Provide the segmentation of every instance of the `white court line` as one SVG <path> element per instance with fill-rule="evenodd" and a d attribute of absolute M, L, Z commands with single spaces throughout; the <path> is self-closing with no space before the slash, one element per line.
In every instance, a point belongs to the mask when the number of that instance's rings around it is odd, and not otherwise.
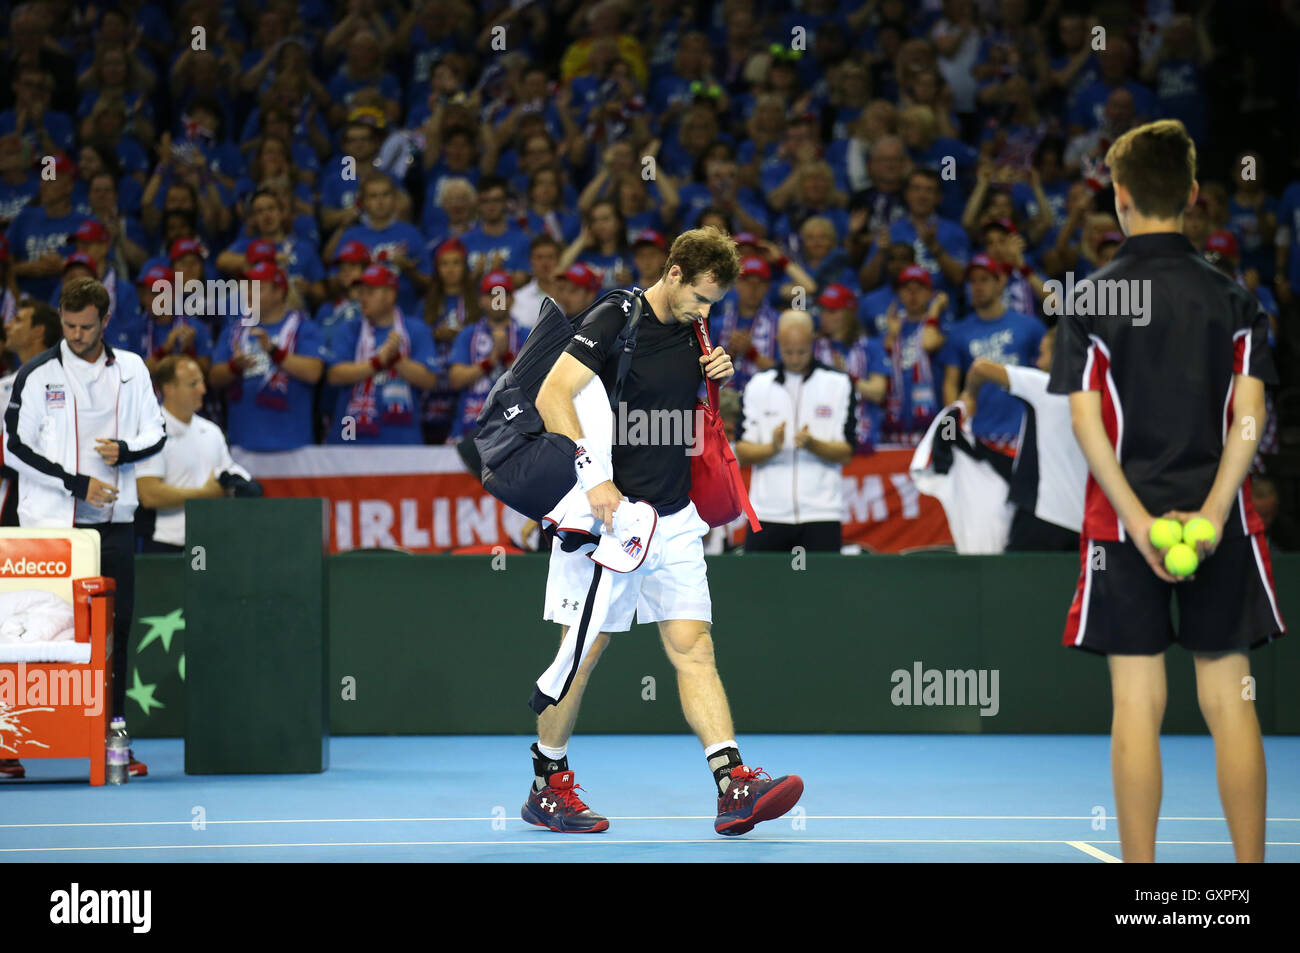
<path fill-rule="evenodd" d="M 456 817 L 344 818 L 264 819 L 205 820 L 207 825 L 264 824 L 468 822 L 489 822 L 502 819 L 497 816 L 462 816 Z M 1073 816 L 966 816 L 934 815 L 911 816 L 906 815 L 804 815 L 805 820 L 933 820 L 1086 821 L 1097 820 L 1097 815 Z M 64 822 L 9 824 L 0 824 L 0 829 L 24 829 L 102 827 L 173 826 L 192 826 L 193 820 L 170 821 L 102 822 Z M 714 820 L 715 815 L 685 816 L 610 816 L 610 821 L 639 821 Z M 1227 821 L 1222 817 L 1175 817 L 1159 817 L 1160 822 L 1190 822 Z M 1300 818 L 1266 818 L 1267 823 L 1300 822 Z M 1105 820 L 1118 820 L 1113 816 L 1106 816 Z"/>
<path fill-rule="evenodd" d="M 1108 863 L 1122 863 L 1121 859 L 1098 848 L 1088 843 L 1080 841 L 1066 841 L 1065 843 L 1095 858 Z"/>
<path fill-rule="evenodd" d="M 524 840 L 381 842 L 322 842 L 239 844 L 149 845 L 19 848 L 0 848 L 0 853 L 21 853 L 99 851 L 254 849 L 309 847 L 371 847 L 424 846 L 435 847 L 478 846 L 543 846 L 579 844 L 631 845 L 721 844 L 724 838 L 668 840 L 613 840 L 595 837 L 589 839 L 536 837 Z M 769 844 L 1056 844 L 1069 843 L 1054 839 L 809 839 L 799 838 L 774 839 L 758 838 L 758 843 Z M 1233 846 L 1231 841 L 1157 841 L 1157 845 Z M 1266 842 L 1269 847 L 1291 846 L 1300 847 L 1300 842 Z M 1095 841 L 1104 844 L 1119 844 L 1119 841 Z"/>

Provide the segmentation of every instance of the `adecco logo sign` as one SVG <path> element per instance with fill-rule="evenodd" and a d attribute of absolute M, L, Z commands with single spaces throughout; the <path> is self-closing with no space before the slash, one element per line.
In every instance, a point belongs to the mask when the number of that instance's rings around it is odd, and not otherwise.
<path fill-rule="evenodd" d="M 0 539 L 0 578 L 52 578 L 71 577 L 71 541 L 66 539 Z"/>

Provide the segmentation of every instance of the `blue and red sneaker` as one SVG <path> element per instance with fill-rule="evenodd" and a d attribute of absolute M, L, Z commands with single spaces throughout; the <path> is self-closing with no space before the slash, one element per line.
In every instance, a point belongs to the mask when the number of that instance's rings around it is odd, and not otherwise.
<path fill-rule="evenodd" d="M 749 832 L 757 823 L 781 817 L 794 807 L 803 793 L 803 782 L 798 775 L 789 775 L 774 779 L 761 769 L 752 769 L 738 764 L 730 773 L 731 780 L 726 792 L 719 797 L 715 831 L 723 835 L 739 835 Z"/>
<path fill-rule="evenodd" d="M 602 832 L 608 829 L 609 823 L 607 819 L 591 810 L 575 793 L 582 788 L 575 784 L 573 771 L 562 771 L 550 775 L 547 786 L 540 791 L 532 790 L 522 809 L 521 816 L 526 822 L 562 833 L 589 833 Z"/>

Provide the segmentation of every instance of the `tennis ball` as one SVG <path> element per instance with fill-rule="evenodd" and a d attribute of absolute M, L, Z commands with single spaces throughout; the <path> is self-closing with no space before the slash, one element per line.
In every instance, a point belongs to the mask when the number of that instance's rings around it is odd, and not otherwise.
<path fill-rule="evenodd" d="M 1166 550 L 1183 540 L 1183 528 L 1176 520 L 1168 519 L 1157 519 L 1152 524 L 1150 530 L 1150 541 L 1157 549 Z"/>
<path fill-rule="evenodd" d="M 1195 572 L 1198 566 L 1198 558 L 1194 549 L 1185 543 L 1178 543 L 1170 547 L 1165 556 L 1165 567 L 1173 576 L 1186 577 Z"/>
<path fill-rule="evenodd" d="M 1201 517 L 1196 517 L 1186 523 L 1183 529 L 1183 541 L 1194 547 L 1200 541 L 1211 543 L 1216 542 L 1216 532 L 1213 525 L 1208 519 Z"/>

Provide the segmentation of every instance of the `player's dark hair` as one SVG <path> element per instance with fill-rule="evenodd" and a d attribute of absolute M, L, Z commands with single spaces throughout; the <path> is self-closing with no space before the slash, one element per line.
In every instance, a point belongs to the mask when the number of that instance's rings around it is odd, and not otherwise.
<path fill-rule="evenodd" d="M 681 268 L 683 284 L 691 285 L 704 276 L 711 277 L 721 288 L 728 288 L 735 284 L 740 270 L 739 254 L 735 241 L 727 234 L 712 225 L 683 232 L 672 244 L 664 269 L 665 274 L 675 265 Z"/>
<path fill-rule="evenodd" d="M 59 301 L 60 312 L 76 312 L 93 305 L 96 309 L 101 322 L 107 318 L 110 307 L 110 299 L 107 291 L 99 281 L 91 277 L 83 277 L 70 280 L 63 285 Z"/>
<path fill-rule="evenodd" d="M 61 322 L 58 312 L 46 303 L 38 301 L 31 301 L 22 306 L 32 307 L 33 313 L 31 319 L 32 326 L 41 326 L 43 330 L 43 346 L 47 349 L 57 346 L 62 337 L 62 329 Z"/>
<path fill-rule="evenodd" d="M 1167 220 L 1179 218 L 1185 211 L 1196 176 L 1196 148 L 1182 122 L 1177 120 L 1160 120 L 1140 126 L 1125 133 L 1110 147 L 1105 160 L 1114 182 L 1130 191 L 1136 211 L 1146 217 Z"/>

